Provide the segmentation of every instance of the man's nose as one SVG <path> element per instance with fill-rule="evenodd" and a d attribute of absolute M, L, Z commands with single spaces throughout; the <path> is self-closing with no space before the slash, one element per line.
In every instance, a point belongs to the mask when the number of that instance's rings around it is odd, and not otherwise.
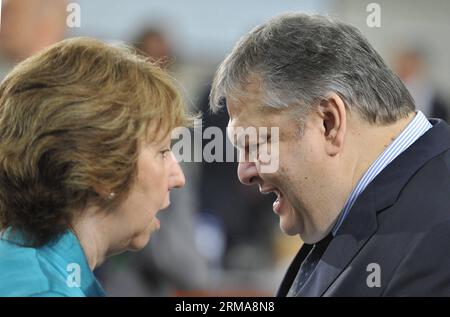
<path fill-rule="evenodd" d="M 258 175 L 258 172 L 255 163 L 251 162 L 239 162 L 238 169 L 238 177 L 241 183 L 245 184 L 246 185 L 251 185 L 253 184 L 255 179 Z"/>
<path fill-rule="evenodd" d="M 182 188 L 185 184 L 185 177 L 183 172 L 178 162 L 172 152 L 171 154 L 172 164 L 170 174 L 169 184 L 169 188 Z"/>

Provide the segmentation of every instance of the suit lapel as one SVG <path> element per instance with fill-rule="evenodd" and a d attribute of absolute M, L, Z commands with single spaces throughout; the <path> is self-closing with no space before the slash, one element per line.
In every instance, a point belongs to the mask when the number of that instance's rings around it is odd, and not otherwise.
<path fill-rule="evenodd" d="M 322 296 L 349 264 L 378 229 L 377 214 L 385 210 L 394 204 L 402 189 L 415 172 L 429 160 L 450 148 L 450 128 L 441 120 L 430 119 L 434 127 L 428 131 L 418 140 L 400 155 L 384 169 L 360 195 L 322 257 L 313 273 L 301 290 L 299 296 Z M 312 246 L 306 244 L 299 252 L 290 267 L 276 296 L 286 296 L 302 263 Z"/>
<path fill-rule="evenodd" d="M 313 245 L 304 244 L 299 251 L 290 265 L 276 294 L 277 297 L 285 297 L 289 291 L 290 288 L 296 276 L 301 264 L 304 260 L 312 248 Z"/>
<path fill-rule="evenodd" d="M 348 216 L 352 220 L 344 222 L 322 257 L 313 273 L 299 293 L 299 296 L 308 297 L 315 297 L 322 296 L 361 249 L 377 230 L 377 222 L 376 213 L 374 209 L 374 194 L 372 190 L 364 192 L 359 198 L 351 210 Z"/>
<path fill-rule="evenodd" d="M 300 296 L 310 297 L 315 296 L 321 296 L 339 275 L 367 241 L 376 231 L 377 227 L 377 222 L 375 212 L 368 210 L 373 208 L 373 191 L 365 191 L 357 201 L 352 209 L 350 213 L 354 214 L 352 223 L 344 222 L 337 234 L 330 243 L 312 275 L 305 284 L 300 292 Z M 286 296 L 295 278 L 302 263 L 312 248 L 312 245 L 305 244 L 299 251 L 288 269 L 276 296 L 281 297 Z M 358 228 L 357 233 L 353 228 Z"/>

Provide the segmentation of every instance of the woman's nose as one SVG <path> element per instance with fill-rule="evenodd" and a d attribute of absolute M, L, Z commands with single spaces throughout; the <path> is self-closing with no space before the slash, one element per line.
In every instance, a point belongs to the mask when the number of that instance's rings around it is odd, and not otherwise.
<path fill-rule="evenodd" d="M 185 184 L 185 177 L 183 172 L 178 162 L 172 152 L 171 155 L 172 162 L 170 174 L 169 184 L 169 188 L 182 188 Z"/>

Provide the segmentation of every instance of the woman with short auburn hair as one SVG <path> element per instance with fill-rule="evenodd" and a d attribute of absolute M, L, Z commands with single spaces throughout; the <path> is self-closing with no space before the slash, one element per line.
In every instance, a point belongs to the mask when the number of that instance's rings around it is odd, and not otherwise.
<path fill-rule="evenodd" d="M 169 190 L 184 186 L 184 175 L 170 149 L 170 134 L 175 127 L 190 125 L 193 118 L 187 112 L 171 79 L 163 70 L 124 48 L 113 47 L 97 40 L 85 38 L 76 38 L 60 42 L 17 65 L 0 85 L 0 246 L 0 296 L 103 296 L 104 292 L 92 272 L 106 257 L 127 250 L 138 250 L 146 245 L 152 232 L 160 226 L 156 213 L 169 205 Z"/>

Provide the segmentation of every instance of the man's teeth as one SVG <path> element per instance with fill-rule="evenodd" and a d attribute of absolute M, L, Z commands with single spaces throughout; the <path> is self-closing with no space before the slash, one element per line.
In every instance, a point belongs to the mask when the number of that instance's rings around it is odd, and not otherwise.
<path fill-rule="evenodd" d="M 274 190 L 261 192 L 263 195 L 275 194 L 277 196 L 277 200 L 278 200 L 282 197 L 282 193 L 277 189 L 272 189 Z"/>

